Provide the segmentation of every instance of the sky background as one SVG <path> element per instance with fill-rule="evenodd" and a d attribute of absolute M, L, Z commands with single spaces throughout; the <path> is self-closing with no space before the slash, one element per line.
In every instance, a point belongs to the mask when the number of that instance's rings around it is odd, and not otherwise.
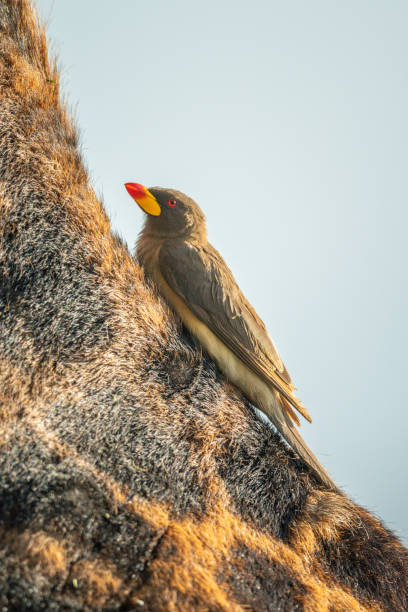
<path fill-rule="evenodd" d="M 210 240 L 223 255 L 247 297 L 264 320 L 313 420 L 312 426 L 304 422 L 301 433 L 333 477 L 355 501 L 371 510 L 408 543 L 408 462 L 406 449 L 408 429 L 407 354 L 408 336 L 407 241 L 408 83 L 408 2 L 396 0 L 314 0 L 192 1 L 188 0 L 86 0 L 39 0 L 38 5 L 62 69 L 63 90 L 77 117 L 84 155 L 97 194 L 102 196 L 113 226 L 133 248 L 145 217 L 123 188 L 124 181 L 178 188 L 193 197 L 206 213 Z"/>

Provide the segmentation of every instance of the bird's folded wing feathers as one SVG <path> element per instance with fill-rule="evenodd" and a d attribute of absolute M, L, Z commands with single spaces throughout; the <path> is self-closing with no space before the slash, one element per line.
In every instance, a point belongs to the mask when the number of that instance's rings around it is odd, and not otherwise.
<path fill-rule="evenodd" d="M 160 272 L 173 291 L 182 299 L 193 313 L 243 362 L 262 379 L 272 386 L 310 421 L 310 417 L 293 393 L 293 386 L 289 375 L 266 331 L 265 326 L 239 288 L 231 272 L 217 251 L 210 245 L 196 247 L 184 242 L 163 244 L 159 254 Z"/>

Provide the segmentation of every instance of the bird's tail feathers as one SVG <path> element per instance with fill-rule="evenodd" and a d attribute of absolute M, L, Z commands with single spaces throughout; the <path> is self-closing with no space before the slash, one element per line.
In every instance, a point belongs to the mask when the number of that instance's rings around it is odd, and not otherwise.
<path fill-rule="evenodd" d="M 296 414 L 289 402 L 283 395 L 279 395 L 279 400 L 282 406 L 287 412 L 293 421 L 300 427 L 300 423 L 299 419 Z"/>
<path fill-rule="evenodd" d="M 307 411 L 301 403 L 300 400 L 293 395 L 293 393 L 290 393 L 289 397 L 286 396 L 285 398 L 291 405 L 297 409 L 300 414 L 310 423 L 312 422 L 312 419 Z"/>
<path fill-rule="evenodd" d="M 272 373 L 273 379 L 273 385 L 275 389 L 279 392 L 279 396 L 281 403 L 283 407 L 290 415 L 297 424 L 300 425 L 300 423 L 296 415 L 293 418 L 293 411 L 292 407 L 296 409 L 307 421 L 311 423 L 312 421 L 311 417 L 298 398 L 294 395 L 293 390 L 293 386 L 287 384 L 282 380 L 274 373 Z M 283 404 L 282 400 L 286 400 Z"/>
<path fill-rule="evenodd" d="M 270 417 L 275 426 L 290 446 L 316 474 L 323 483 L 330 489 L 338 493 L 342 494 L 338 487 L 334 482 L 325 468 L 321 464 L 311 450 L 307 445 L 291 420 L 286 407 L 281 411 L 281 415 L 277 415 L 275 410 L 271 412 Z M 278 397 L 281 404 L 283 398 Z"/>

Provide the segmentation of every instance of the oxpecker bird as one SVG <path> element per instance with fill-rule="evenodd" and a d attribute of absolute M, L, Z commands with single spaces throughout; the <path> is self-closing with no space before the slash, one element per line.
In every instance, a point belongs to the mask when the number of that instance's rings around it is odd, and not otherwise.
<path fill-rule="evenodd" d="M 127 191 L 147 215 L 146 222 L 138 240 L 136 252 L 137 258 L 154 281 L 159 291 L 180 317 L 183 323 L 218 365 L 229 380 L 241 390 L 251 403 L 266 414 L 287 442 L 314 471 L 329 488 L 338 491 L 337 486 L 298 433 L 295 425 L 300 425 L 296 410 L 311 423 L 311 418 L 295 395 L 291 379 L 261 319 L 241 291 L 228 267 L 216 249 L 208 242 L 204 215 L 200 208 L 191 198 L 176 190 L 157 187 L 148 188 L 136 183 L 125 183 Z"/>

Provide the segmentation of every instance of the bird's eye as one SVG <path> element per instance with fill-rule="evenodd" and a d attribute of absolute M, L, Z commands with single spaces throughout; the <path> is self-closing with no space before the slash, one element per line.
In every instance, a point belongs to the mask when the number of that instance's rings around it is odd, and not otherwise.
<path fill-rule="evenodd" d="M 175 207 L 177 203 L 176 200 L 173 199 L 168 201 L 168 206 L 173 207 Z"/>

